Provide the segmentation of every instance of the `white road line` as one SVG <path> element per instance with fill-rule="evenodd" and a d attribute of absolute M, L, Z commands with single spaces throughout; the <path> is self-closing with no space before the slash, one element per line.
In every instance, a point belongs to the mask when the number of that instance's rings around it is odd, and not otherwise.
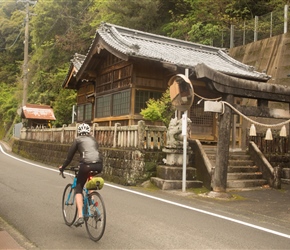
<path fill-rule="evenodd" d="M 142 193 L 132 190 L 117 186 L 111 184 L 105 183 L 105 185 L 113 188 L 132 193 L 138 195 L 142 196 L 156 200 L 169 204 L 173 205 L 187 209 L 219 218 L 229 221 L 256 229 L 262 231 L 276 235 L 286 238 L 290 239 L 290 235 L 286 234 L 273 230 L 269 229 L 249 223 L 245 222 L 235 219 L 221 215 L 203 210 L 185 205 L 179 203 L 156 197 Z M 57 172 L 59 172 L 59 170 L 52 169 L 47 167 L 45 167 L 20 159 L 9 154 L 4 151 L 1 145 L 0 144 L 0 149 L 2 153 L 14 159 L 43 169 L 52 171 Z M 73 176 L 73 174 L 65 173 L 69 175 Z"/>
<path fill-rule="evenodd" d="M 108 186 L 125 191 L 156 200 L 173 205 L 194 211 L 212 216 L 226 220 L 239 224 L 253 228 L 263 231 L 273 234 L 290 239 L 290 235 L 286 234 L 276 231 L 262 227 L 249 223 L 245 222 L 235 219 L 221 215 L 210 212 L 196 208 L 167 200 L 149 195 L 145 194 L 132 190 L 128 190 L 128 189 L 109 184 L 105 184 Z"/>
<path fill-rule="evenodd" d="M 30 162 L 16 157 L 9 154 L 4 151 L 1 145 L 0 146 L 0 151 L 7 156 L 21 162 L 25 162 L 24 163 L 32 165 L 36 167 L 51 171 L 59 173 L 59 170 L 58 169 L 54 169 L 47 167 L 46 167 L 36 164 Z M 73 175 L 69 173 L 66 173 L 64 174 L 71 175 L 73 176 Z"/>

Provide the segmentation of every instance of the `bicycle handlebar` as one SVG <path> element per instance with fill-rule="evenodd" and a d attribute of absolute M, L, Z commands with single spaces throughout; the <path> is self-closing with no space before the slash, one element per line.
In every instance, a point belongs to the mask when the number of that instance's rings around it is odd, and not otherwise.
<path fill-rule="evenodd" d="M 71 167 L 66 170 L 74 171 L 76 174 L 79 170 L 79 167 Z M 61 172 L 58 174 L 62 176 L 62 178 L 66 178 L 64 174 L 64 171 L 58 170 Z"/>

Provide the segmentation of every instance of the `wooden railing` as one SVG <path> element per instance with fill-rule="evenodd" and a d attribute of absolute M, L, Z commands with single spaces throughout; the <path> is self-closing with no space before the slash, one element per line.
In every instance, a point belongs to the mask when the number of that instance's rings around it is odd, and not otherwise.
<path fill-rule="evenodd" d="M 137 125 L 125 126 L 121 126 L 117 123 L 114 127 L 104 126 L 98 126 L 98 124 L 93 124 L 92 129 L 92 133 L 94 137 L 98 140 L 100 146 L 104 147 L 123 148 L 150 149 L 162 149 L 166 144 L 166 135 L 167 129 L 165 126 L 161 126 L 145 125 L 145 121 L 139 121 Z M 20 139 L 47 142 L 51 142 L 69 144 L 73 142 L 77 135 L 77 126 L 64 126 L 61 128 L 22 128 L 21 130 Z"/>
<path fill-rule="evenodd" d="M 289 137 L 281 137 L 277 134 L 273 134 L 273 140 L 265 140 L 265 134 L 261 133 L 257 133 L 257 136 L 249 137 L 248 140 L 255 142 L 255 143 L 258 147 L 262 153 L 267 155 L 270 154 L 283 155 L 289 152 Z"/>

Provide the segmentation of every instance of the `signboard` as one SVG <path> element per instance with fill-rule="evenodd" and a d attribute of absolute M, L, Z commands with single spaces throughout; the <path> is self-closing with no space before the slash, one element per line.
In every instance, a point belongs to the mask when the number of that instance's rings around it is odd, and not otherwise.
<path fill-rule="evenodd" d="M 223 106 L 221 102 L 213 101 L 205 101 L 204 104 L 204 111 L 207 112 L 211 112 L 222 113 L 223 111 Z"/>

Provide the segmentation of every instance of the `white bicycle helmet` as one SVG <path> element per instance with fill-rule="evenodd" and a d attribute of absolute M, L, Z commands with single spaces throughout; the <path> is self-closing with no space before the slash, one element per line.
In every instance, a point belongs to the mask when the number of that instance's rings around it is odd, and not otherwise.
<path fill-rule="evenodd" d="M 78 133 L 79 135 L 88 134 L 90 133 L 90 126 L 87 124 L 83 123 L 79 125 L 78 128 Z"/>

